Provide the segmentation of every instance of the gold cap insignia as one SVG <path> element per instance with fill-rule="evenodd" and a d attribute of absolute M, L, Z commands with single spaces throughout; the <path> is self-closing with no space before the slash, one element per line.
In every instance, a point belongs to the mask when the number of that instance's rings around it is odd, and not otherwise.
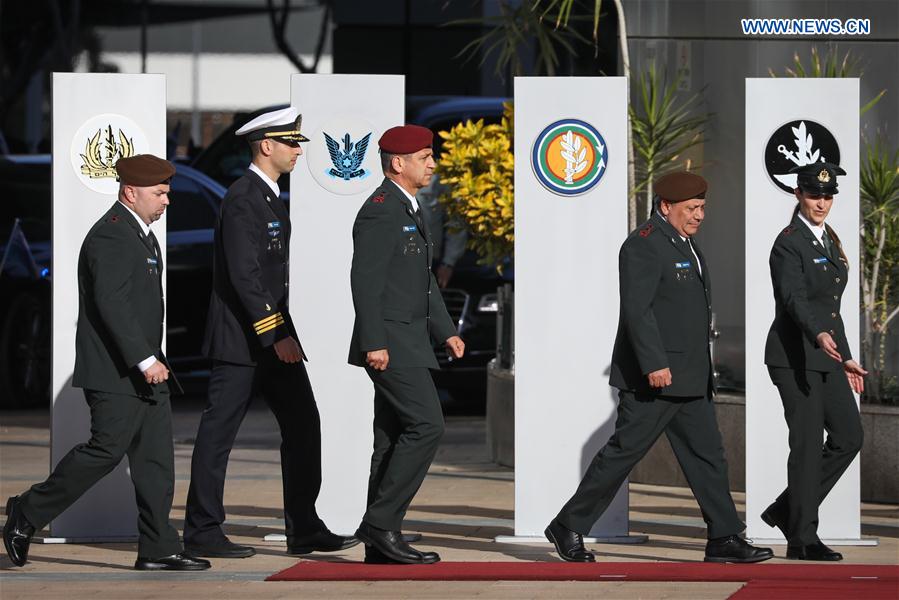
<path fill-rule="evenodd" d="M 822 169 L 819 173 L 817 177 L 818 181 L 822 183 L 829 183 L 830 181 L 830 176 L 829 172 L 825 169 Z"/>

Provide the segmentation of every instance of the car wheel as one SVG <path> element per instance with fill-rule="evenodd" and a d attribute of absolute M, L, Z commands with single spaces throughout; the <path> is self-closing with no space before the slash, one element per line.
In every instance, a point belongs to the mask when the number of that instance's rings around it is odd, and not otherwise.
<path fill-rule="evenodd" d="M 0 404 L 3 408 L 24 408 L 48 406 L 50 397 L 50 340 L 49 313 L 38 298 L 30 293 L 21 293 L 13 299 L 2 319 L 2 329 L 0 329 L 0 389 L 3 393 Z"/>

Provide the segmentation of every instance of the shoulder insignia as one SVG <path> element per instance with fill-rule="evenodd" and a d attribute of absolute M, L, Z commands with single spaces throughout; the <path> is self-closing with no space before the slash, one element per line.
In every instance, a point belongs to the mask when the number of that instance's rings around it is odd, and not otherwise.
<path fill-rule="evenodd" d="M 374 203 L 378 203 L 379 204 L 384 202 L 384 200 L 385 196 L 383 191 L 379 191 L 375 196 L 373 196 L 371 201 Z"/>
<path fill-rule="evenodd" d="M 782 232 L 783 235 L 789 235 L 794 232 L 796 228 L 792 225 L 786 227 Z"/>
<path fill-rule="evenodd" d="M 119 218 L 117 215 L 114 215 L 108 220 L 113 223 L 118 222 Z"/>
<path fill-rule="evenodd" d="M 644 238 L 649 236 L 652 231 L 653 231 L 654 227 L 652 223 L 649 223 L 639 230 L 639 235 Z"/>

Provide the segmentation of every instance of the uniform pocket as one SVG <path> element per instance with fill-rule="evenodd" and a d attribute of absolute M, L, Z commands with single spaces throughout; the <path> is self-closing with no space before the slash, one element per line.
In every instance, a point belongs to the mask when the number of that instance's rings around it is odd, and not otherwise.
<path fill-rule="evenodd" d="M 411 323 L 412 319 L 412 315 L 411 311 L 399 309 L 385 308 L 382 312 L 383 319 L 387 321 L 395 321 L 405 323 Z"/>

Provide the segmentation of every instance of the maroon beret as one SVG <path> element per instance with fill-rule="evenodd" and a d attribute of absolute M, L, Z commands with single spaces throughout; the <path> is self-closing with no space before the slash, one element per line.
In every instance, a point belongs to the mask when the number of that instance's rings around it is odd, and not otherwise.
<path fill-rule="evenodd" d="M 704 199 L 708 186 L 707 181 L 702 177 L 693 173 L 685 172 L 676 172 L 665 175 L 656 182 L 654 186 L 654 192 L 662 199 L 674 203 L 692 199 Z"/>
<path fill-rule="evenodd" d="M 384 132 L 378 143 L 382 152 L 393 154 L 411 154 L 423 149 L 431 147 L 433 142 L 433 132 L 428 128 L 416 125 L 406 125 L 393 127 Z"/>
<path fill-rule="evenodd" d="M 175 167 L 171 162 L 150 154 L 141 154 L 119 159 L 115 165 L 119 180 L 122 183 L 139 187 L 149 187 L 168 182 L 175 173 Z"/>

